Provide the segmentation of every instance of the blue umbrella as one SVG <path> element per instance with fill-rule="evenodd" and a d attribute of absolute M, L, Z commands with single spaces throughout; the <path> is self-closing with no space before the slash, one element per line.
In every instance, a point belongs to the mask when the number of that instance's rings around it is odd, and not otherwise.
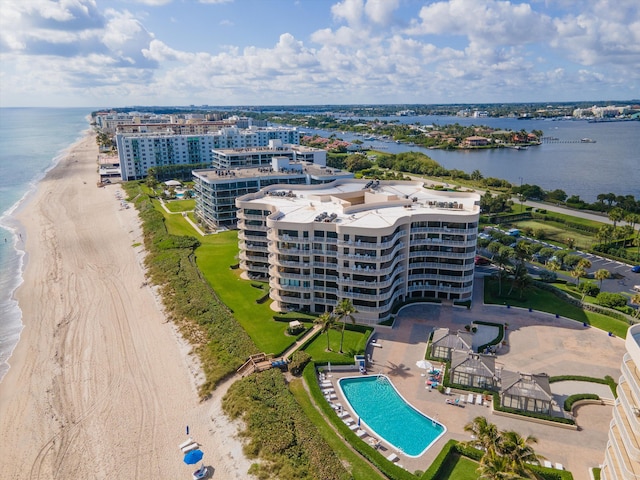
<path fill-rule="evenodd" d="M 195 464 L 202 460 L 204 454 L 201 450 L 197 449 L 193 450 L 186 453 L 183 460 L 186 464 L 190 465 Z"/>

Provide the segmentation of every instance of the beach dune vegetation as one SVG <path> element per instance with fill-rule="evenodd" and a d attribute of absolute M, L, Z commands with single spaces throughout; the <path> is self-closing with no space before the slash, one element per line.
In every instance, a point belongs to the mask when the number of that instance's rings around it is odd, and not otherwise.
<path fill-rule="evenodd" d="M 167 232 L 163 215 L 155 209 L 149 197 L 143 193 L 139 182 L 130 182 L 123 185 L 130 200 L 135 202 L 141 219 L 144 236 L 144 244 L 147 251 L 145 262 L 148 280 L 159 287 L 167 317 L 177 325 L 181 333 L 193 346 L 201 361 L 201 365 L 205 375 L 205 381 L 200 387 L 200 396 L 206 396 L 225 378 L 236 371 L 250 354 L 257 353 L 257 349 L 249 336 L 235 319 L 230 311 L 218 298 L 207 282 L 203 279 L 195 263 L 194 251 L 201 244 L 196 238 L 188 236 L 172 235 Z"/>

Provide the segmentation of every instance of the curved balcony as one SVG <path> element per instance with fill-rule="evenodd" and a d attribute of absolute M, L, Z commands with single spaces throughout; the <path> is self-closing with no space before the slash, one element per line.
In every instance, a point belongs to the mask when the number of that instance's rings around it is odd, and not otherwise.
<path fill-rule="evenodd" d="M 422 280 L 430 280 L 441 281 L 456 282 L 471 281 L 473 278 L 473 273 L 466 276 L 455 276 L 427 274 L 417 274 L 409 275 L 408 278 L 409 281 Z"/>
<path fill-rule="evenodd" d="M 242 261 L 240 262 L 240 266 L 239 268 L 245 271 L 249 272 L 253 272 L 268 273 L 268 267 L 266 266 L 249 265 L 246 261 Z"/>
<path fill-rule="evenodd" d="M 635 364 L 630 354 L 629 353 L 625 353 L 621 367 L 622 373 L 629 384 L 631 390 L 636 398 L 640 400 L 640 380 L 639 373 Z"/>
<path fill-rule="evenodd" d="M 283 285 L 277 283 L 276 279 L 271 278 L 269 281 L 269 285 L 271 289 L 271 291 L 276 290 L 280 291 L 285 290 L 291 292 L 299 292 L 308 293 L 311 287 L 307 286 L 303 286 Z"/>
<path fill-rule="evenodd" d="M 628 382 L 622 378 L 617 387 L 618 399 L 631 425 L 632 430 L 636 436 L 640 437 L 640 409 L 637 408 Z"/>
<path fill-rule="evenodd" d="M 270 298 L 277 301 L 290 303 L 294 303 L 306 305 L 310 305 L 313 301 L 310 299 L 304 299 L 301 297 L 291 296 L 287 295 L 280 290 L 276 289 L 271 289 L 269 293 L 270 293 Z"/>
<path fill-rule="evenodd" d="M 241 241 L 240 240 L 239 245 L 240 250 L 254 251 L 257 252 L 269 253 L 268 247 L 245 242 L 246 241 Z"/>
<path fill-rule="evenodd" d="M 410 261 L 408 265 L 408 269 L 423 268 L 431 268 L 453 270 L 464 270 L 468 269 L 472 267 L 472 265 L 458 264 L 454 264 L 434 262 L 425 262 L 413 263 Z"/>
<path fill-rule="evenodd" d="M 269 262 L 268 257 L 262 256 L 252 255 L 251 252 L 247 251 L 241 251 L 238 258 L 241 260 L 250 261 L 268 264 Z"/>
<path fill-rule="evenodd" d="M 382 281 L 373 280 L 371 281 L 366 281 L 341 278 L 339 278 L 340 285 L 349 286 L 355 286 L 369 288 L 383 288 L 387 287 L 392 284 L 395 280 L 391 277 L 386 280 Z"/>
<path fill-rule="evenodd" d="M 239 240 L 252 241 L 263 242 L 267 242 L 268 240 L 267 236 L 260 236 L 249 234 L 245 231 L 239 231 L 238 234 L 238 238 Z"/>
<path fill-rule="evenodd" d="M 619 467 L 623 474 L 625 479 L 640 480 L 640 464 L 632 460 L 629 456 L 624 446 L 623 440 L 618 426 L 613 419 L 610 424 L 610 430 L 609 439 L 613 447 L 613 451 Z"/>
<path fill-rule="evenodd" d="M 241 220 L 239 219 L 250 220 L 255 220 L 266 221 L 267 216 L 261 215 L 250 214 L 246 214 L 241 210 L 243 209 L 239 209 L 236 211 L 236 215 L 239 221 Z"/>
<path fill-rule="evenodd" d="M 458 253 L 442 251 L 414 251 L 409 253 L 409 258 L 427 256 L 431 257 L 446 258 L 459 258 L 463 259 L 468 258 L 472 258 L 475 256 L 475 252 L 463 253 Z"/>
<path fill-rule="evenodd" d="M 477 239 L 462 241 L 452 240 L 430 239 L 421 239 L 417 240 L 411 240 L 411 246 L 425 245 L 450 246 L 461 246 L 465 247 L 470 246 L 476 246 L 477 242 Z"/>
<path fill-rule="evenodd" d="M 408 292 L 421 291 L 430 291 L 450 293 L 457 293 L 461 294 L 466 293 L 471 293 L 474 287 L 452 287 L 437 285 L 414 285 L 408 287 L 407 290 Z"/>
<path fill-rule="evenodd" d="M 388 267 L 384 268 L 376 268 L 377 266 L 373 268 L 358 268 L 354 265 L 349 267 L 339 266 L 337 268 L 338 271 L 342 273 L 349 273 L 353 274 L 377 276 L 384 275 L 388 274 L 392 272 L 397 272 L 404 271 L 404 265 L 398 265 L 405 258 L 405 254 L 396 256 L 396 261 Z"/>
<path fill-rule="evenodd" d="M 626 451 L 631 461 L 640 467 L 640 446 L 638 443 L 638 439 L 634 433 L 627 417 L 621 413 L 621 408 L 613 408 L 613 418 L 616 423 Z"/>
<path fill-rule="evenodd" d="M 407 234 L 406 230 L 399 230 L 389 241 L 378 243 L 359 241 L 348 240 L 348 241 L 343 240 L 339 240 L 338 244 L 342 246 L 348 246 L 364 248 L 375 249 L 387 248 L 393 246 L 396 240 L 400 238 L 405 237 Z"/>
<path fill-rule="evenodd" d="M 410 234 L 421 233 L 434 233 L 457 234 L 477 234 L 478 232 L 477 227 L 466 229 L 460 229 L 444 227 L 416 227 L 410 229 Z"/>

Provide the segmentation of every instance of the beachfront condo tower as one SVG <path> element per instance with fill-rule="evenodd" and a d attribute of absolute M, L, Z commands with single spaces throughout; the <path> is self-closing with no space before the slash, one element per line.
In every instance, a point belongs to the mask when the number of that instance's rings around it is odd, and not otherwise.
<path fill-rule="evenodd" d="M 615 402 L 613 410 L 613 418 L 610 424 L 609 438 L 605 452 L 605 457 L 600 476 L 601 480 L 640 480 L 640 325 L 634 325 L 628 329 L 625 344 L 627 351 L 623 357 L 621 368 L 622 374 L 618 382 L 617 391 L 618 396 Z"/>
<path fill-rule="evenodd" d="M 327 184 L 317 185 L 274 185 L 236 199 L 239 235 L 240 267 L 247 278 L 268 278 L 273 309 L 282 312 L 293 310 L 320 313 L 333 310 L 341 299 L 350 299 L 358 312 L 355 316 L 360 323 L 376 324 L 389 319 L 395 306 L 406 300 L 424 298 L 452 301 L 470 300 L 472 295 L 480 196 L 472 192 L 450 192 L 426 189 L 419 181 L 392 181 L 339 179 Z"/>

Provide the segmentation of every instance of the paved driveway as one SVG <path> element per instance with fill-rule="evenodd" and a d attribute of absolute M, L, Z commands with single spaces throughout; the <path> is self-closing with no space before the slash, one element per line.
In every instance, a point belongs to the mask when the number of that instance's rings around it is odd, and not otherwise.
<path fill-rule="evenodd" d="M 508 323 L 507 337 L 509 346 L 498 349 L 498 363 L 510 370 L 531 373 L 545 372 L 551 375 L 570 374 L 603 377 L 608 374 L 617 379 L 620 374 L 620 366 L 625 349 L 623 341 L 595 328 L 584 328 L 580 323 L 546 314 L 513 308 L 480 305 L 478 301 L 470 310 L 445 305 L 423 304 L 408 306 L 399 313 L 393 328 L 378 328 L 375 333 L 382 347 L 369 349 L 373 363 L 371 373 L 383 373 L 389 376 L 404 398 L 424 413 L 442 422 L 447 428 L 447 433 L 427 453 L 416 459 L 402 457 L 400 461 L 410 471 L 425 470 L 448 439 L 469 440 L 463 426 L 479 415 L 486 416 L 501 429 L 513 429 L 524 435 L 534 435 L 539 439 L 536 450 L 554 463 L 559 462 L 572 472 L 576 480 L 589 479 L 588 468 L 596 466 L 603 461 L 612 409 L 608 406 L 591 405 L 577 408 L 577 422 L 580 427 L 578 431 L 492 415 L 489 406 L 467 405 L 463 408 L 445 404 L 447 397 L 425 387 L 424 371 L 416 367 L 415 361 L 424 358 L 427 337 L 434 327 L 448 327 L 454 331 L 475 320 Z M 478 291 L 482 290 L 482 281 L 476 281 Z M 475 298 L 483 298 L 479 293 Z"/>

